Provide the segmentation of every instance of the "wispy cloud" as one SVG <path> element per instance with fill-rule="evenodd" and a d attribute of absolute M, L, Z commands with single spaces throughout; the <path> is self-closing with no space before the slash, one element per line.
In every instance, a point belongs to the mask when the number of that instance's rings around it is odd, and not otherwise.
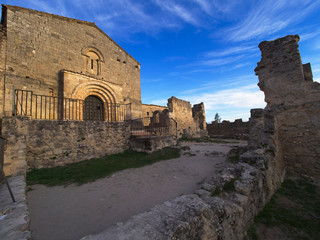
<path fill-rule="evenodd" d="M 302 34 L 301 33 L 300 38 L 301 40 L 299 41 L 305 41 L 313 38 L 320 34 L 320 29 L 318 29 L 311 32 Z"/>
<path fill-rule="evenodd" d="M 219 51 L 212 51 L 205 53 L 205 56 L 210 57 L 221 57 L 246 52 L 258 51 L 258 48 L 255 46 L 235 46 L 237 47 L 232 47 Z"/>
<path fill-rule="evenodd" d="M 193 25 L 199 25 L 199 23 L 197 19 L 193 13 L 186 8 L 185 8 L 181 5 L 178 4 L 173 1 L 161 0 L 155 0 L 155 2 L 159 7 L 165 11 L 169 12 L 174 15 L 180 18 L 184 21 Z"/>
<path fill-rule="evenodd" d="M 227 34 L 227 39 L 233 41 L 240 41 L 247 40 L 263 36 L 264 37 L 282 30 L 291 24 L 296 23 L 300 21 L 307 15 L 311 12 L 316 10 L 319 7 L 320 3 L 319 1 L 314 1 L 298 0 L 294 1 L 284 0 L 275 1 L 271 0 L 259 0 L 256 5 L 252 7 L 247 16 L 241 23 L 226 30 L 225 34 Z"/>
<path fill-rule="evenodd" d="M 212 67 L 216 67 L 225 65 L 236 62 L 245 57 L 245 55 L 240 55 L 238 56 L 232 57 L 216 58 L 211 58 L 206 60 L 196 61 L 195 62 L 179 66 L 178 68 L 195 67 L 201 66 Z"/>

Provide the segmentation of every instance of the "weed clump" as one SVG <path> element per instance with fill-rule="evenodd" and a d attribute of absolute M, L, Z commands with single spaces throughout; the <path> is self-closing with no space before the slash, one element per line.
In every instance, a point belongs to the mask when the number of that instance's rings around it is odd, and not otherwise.
<path fill-rule="evenodd" d="M 256 229 L 263 226 L 268 228 L 275 227 L 279 229 L 290 239 L 320 239 L 320 187 L 305 179 L 286 179 L 283 183 L 280 189 L 274 194 L 269 203 L 267 203 L 262 211 L 255 217 L 253 225 L 248 230 L 248 239 L 253 240 L 258 239 L 258 235 Z"/>

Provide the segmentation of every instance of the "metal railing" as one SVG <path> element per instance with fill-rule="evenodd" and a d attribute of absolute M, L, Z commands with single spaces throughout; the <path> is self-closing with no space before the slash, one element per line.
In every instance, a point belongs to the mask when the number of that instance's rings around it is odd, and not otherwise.
<path fill-rule="evenodd" d="M 149 117 L 145 117 L 143 118 L 142 118 L 131 120 L 131 135 L 134 136 L 166 136 L 177 136 L 177 122 L 173 119 L 168 117 L 166 118 L 161 118 Z"/>
<path fill-rule="evenodd" d="M 34 94 L 33 91 L 24 90 L 16 89 L 15 94 L 13 106 L 14 108 L 13 114 L 16 116 L 28 116 L 33 119 L 54 120 L 75 120 L 82 121 L 83 119 L 85 109 L 84 108 L 84 100 L 67 98 L 62 98 L 55 96 L 50 96 Z M 104 102 L 102 111 L 103 117 L 98 120 L 103 120 L 108 122 L 112 122 L 123 121 L 131 119 L 131 104 L 124 104 L 110 103 Z M 95 120 L 94 118 L 89 120 Z"/>

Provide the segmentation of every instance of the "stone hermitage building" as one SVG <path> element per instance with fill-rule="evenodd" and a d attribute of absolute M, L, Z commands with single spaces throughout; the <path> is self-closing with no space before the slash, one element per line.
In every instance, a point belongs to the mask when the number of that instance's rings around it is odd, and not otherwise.
<path fill-rule="evenodd" d="M 4 164 L 6 174 L 16 174 L 25 173 L 28 168 L 35 168 L 59 166 L 74 162 L 120 152 L 129 148 L 133 136 L 132 125 L 133 120 L 146 129 L 151 126 L 143 126 L 142 117 L 148 116 L 155 127 L 161 125 L 167 135 L 178 137 L 196 137 L 206 134 L 204 103 L 196 104 L 193 108 L 189 102 L 173 97 L 168 100 L 168 108 L 141 104 L 140 63 L 136 60 L 93 23 L 15 6 L 2 5 L 2 14 L 0 28 L 0 116 L 2 120 L 2 135 L 6 138 Z M 175 130 L 167 130 L 175 122 Z M 158 124 L 159 120 L 163 121 L 164 125 Z M 148 137 L 154 134 L 149 131 Z"/>
<path fill-rule="evenodd" d="M 13 96 L 15 89 L 28 90 L 34 94 L 82 100 L 86 103 L 98 105 L 106 103 L 110 105 L 115 104 L 131 104 L 131 112 L 133 117 L 141 117 L 140 63 L 133 58 L 107 35 L 93 23 L 64 17 L 14 6 L 3 5 L 2 11 L 1 30 L 0 74 L 1 80 L 0 105 L 0 116 L 11 116 L 13 111 L 12 106 Z M 107 110 L 100 107 L 102 118 L 106 118 Z M 89 115 L 84 112 L 80 119 Z"/>

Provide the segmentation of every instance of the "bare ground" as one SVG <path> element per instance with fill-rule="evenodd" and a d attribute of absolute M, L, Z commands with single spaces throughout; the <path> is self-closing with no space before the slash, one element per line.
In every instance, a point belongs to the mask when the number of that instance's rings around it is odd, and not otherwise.
<path fill-rule="evenodd" d="M 31 220 L 32 239 L 37 240 L 74 240 L 90 234 L 96 234 L 102 231 L 111 225 L 125 220 L 134 215 L 148 210 L 154 206 L 183 194 L 189 194 L 198 189 L 200 184 L 207 179 L 210 178 L 227 164 L 226 154 L 234 145 L 245 145 L 246 141 L 238 144 L 192 143 L 188 142 L 182 144 L 190 147 L 190 150 L 183 151 L 180 158 L 163 161 L 147 166 L 141 168 L 124 170 L 116 173 L 109 177 L 79 186 L 74 185 L 53 187 L 48 187 L 41 185 L 32 185 L 33 190 L 28 192 L 28 202 Z"/>

